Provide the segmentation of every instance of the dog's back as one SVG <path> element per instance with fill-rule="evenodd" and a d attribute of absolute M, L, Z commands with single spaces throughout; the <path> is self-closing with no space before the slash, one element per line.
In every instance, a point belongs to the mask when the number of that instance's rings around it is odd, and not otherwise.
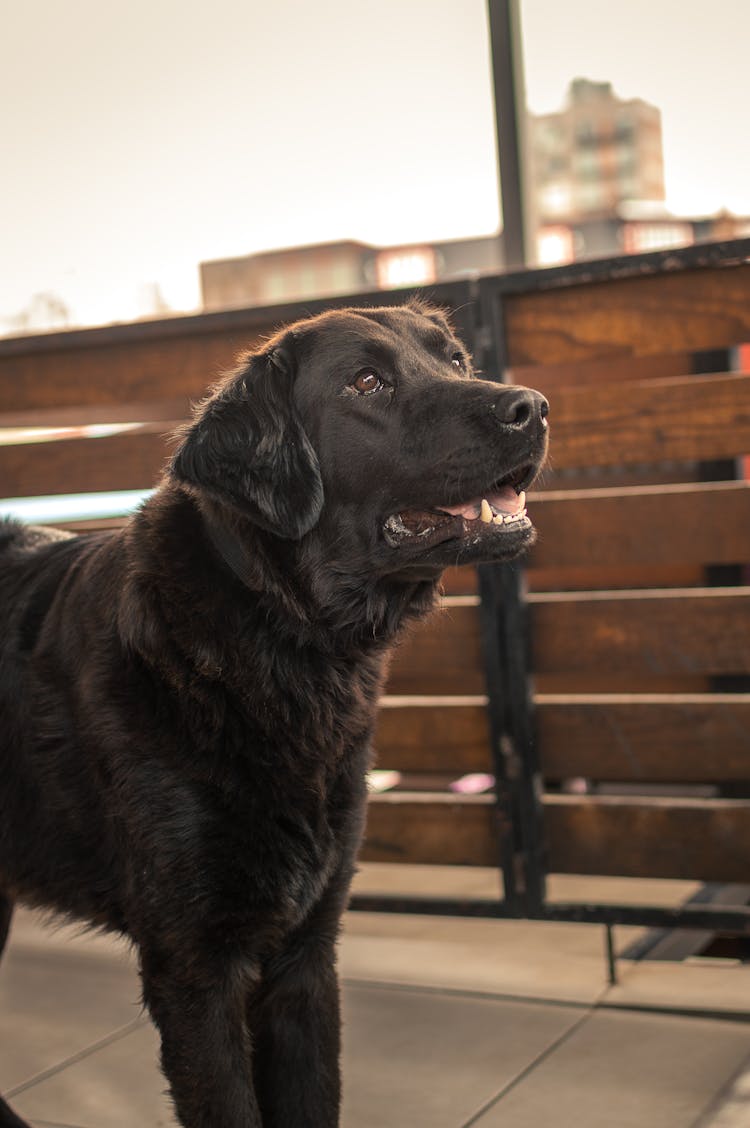
<path fill-rule="evenodd" d="M 75 615 L 65 614 L 65 591 L 76 584 L 76 574 L 94 546 L 92 539 L 7 521 L 0 525 L 0 776 L 3 782 L 0 816 L 0 890 L 67 914 L 105 922 L 93 907 L 84 876 L 91 867 L 95 884 L 106 836 L 105 821 L 94 793 L 95 773 L 88 779 L 91 766 L 79 749 L 75 727 L 76 695 L 69 692 L 68 681 L 75 682 L 75 650 L 70 648 L 68 663 L 64 662 L 66 633 L 71 630 L 86 632 L 86 608 L 77 592 Z M 55 852 L 55 863 L 50 865 L 50 849 Z"/>
<path fill-rule="evenodd" d="M 16 664 L 21 655 L 28 654 L 32 649 L 38 630 L 72 556 L 78 549 L 77 539 L 70 534 L 58 530 L 24 525 L 14 520 L 0 522 L 0 664 Z M 2 685 L 7 688 L 7 682 L 3 678 Z"/>

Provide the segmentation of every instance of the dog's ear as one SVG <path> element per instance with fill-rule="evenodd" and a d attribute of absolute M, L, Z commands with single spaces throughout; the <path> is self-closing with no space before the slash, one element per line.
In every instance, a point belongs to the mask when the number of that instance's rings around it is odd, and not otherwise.
<path fill-rule="evenodd" d="M 279 345 L 249 357 L 245 365 L 202 403 L 179 445 L 169 468 L 173 476 L 179 481 L 240 512 L 266 530 L 286 539 L 298 540 L 317 524 L 323 505 L 323 488 L 317 456 L 304 430 L 293 403 L 295 364 L 293 346 L 284 338 Z"/>

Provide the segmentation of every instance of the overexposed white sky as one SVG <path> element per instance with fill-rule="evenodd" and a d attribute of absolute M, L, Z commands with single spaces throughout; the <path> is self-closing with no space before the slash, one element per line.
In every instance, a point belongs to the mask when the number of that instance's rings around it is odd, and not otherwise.
<path fill-rule="evenodd" d="M 272 247 L 348 238 L 383 244 L 490 234 L 500 225 L 485 0 L 240 0 L 130 0 L 121 6 L 96 0 L 4 0 L 0 63 L 3 169 L 0 179 L 0 324 L 42 290 L 59 293 L 79 323 L 124 320 L 145 312 L 153 282 L 176 309 L 198 304 L 198 262 Z M 621 97 L 641 96 L 662 109 L 668 204 L 679 213 L 707 213 L 724 206 L 750 215 L 750 147 L 747 143 L 747 61 L 750 26 L 749 0 L 522 0 L 529 108 L 540 112 L 560 107 L 569 81 L 578 75 L 612 82 Z"/>

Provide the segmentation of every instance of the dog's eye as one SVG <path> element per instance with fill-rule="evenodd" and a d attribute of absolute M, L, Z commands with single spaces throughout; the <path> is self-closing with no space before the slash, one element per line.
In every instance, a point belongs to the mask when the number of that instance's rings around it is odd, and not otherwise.
<path fill-rule="evenodd" d="M 351 383 L 351 387 L 358 393 L 362 395 L 370 395 L 381 390 L 385 386 L 385 382 L 379 376 L 376 371 L 370 368 L 365 368 L 358 372 L 354 379 Z"/>
<path fill-rule="evenodd" d="M 465 361 L 462 353 L 457 352 L 452 355 L 451 359 L 451 363 L 456 367 L 462 370 L 465 369 Z"/>

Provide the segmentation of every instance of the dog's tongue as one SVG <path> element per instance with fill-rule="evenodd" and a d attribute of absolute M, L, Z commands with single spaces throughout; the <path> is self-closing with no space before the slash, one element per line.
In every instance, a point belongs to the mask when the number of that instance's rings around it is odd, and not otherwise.
<path fill-rule="evenodd" d="M 522 511 L 525 505 L 525 492 L 518 494 L 512 486 L 506 486 L 486 495 L 486 499 L 491 507 L 506 516 L 512 516 Z M 456 516 L 462 516 L 471 520 L 479 516 L 482 498 L 458 506 L 441 506 L 442 510 Z"/>

